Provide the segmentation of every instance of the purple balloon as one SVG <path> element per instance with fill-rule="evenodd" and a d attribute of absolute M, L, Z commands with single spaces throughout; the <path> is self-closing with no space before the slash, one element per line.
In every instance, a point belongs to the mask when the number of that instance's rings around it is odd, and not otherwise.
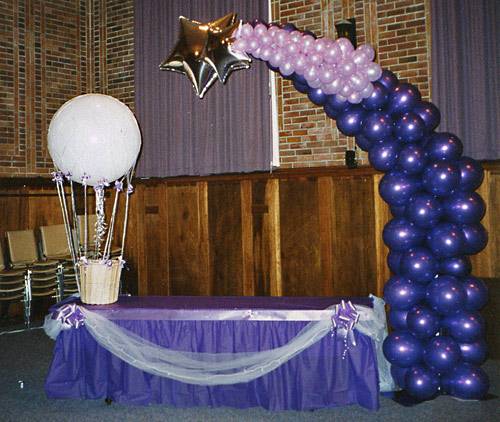
<path fill-rule="evenodd" d="M 368 157 L 370 163 L 376 170 L 383 171 L 387 171 L 393 168 L 397 162 L 400 146 L 398 142 L 389 140 L 381 143 L 376 143 L 369 151 Z"/>
<path fill-rule="evenodd" d="M 391 364 L 391 374 L 394 380 L 399 387 L 405 389 L 405 377 L 408 372 L 411 369 L 408 367 L 404 368 L 393 364 L 392 366 Z"/>
<path fill-rule="evenodd" d="M 461 141 L 458 137 L 450 133 L 445 132 L 441 133 L 435 133 L 430 136 L 425 147 L 428 153 L 429 157 L 433 161 L 455 161 L 460 159 L 463 149 L 463 145 Z"/>
<path fill-rule="evenodd" d="M 486 373 L 479 367 L 466 363 L 459 363 L 450 373 L 443 377 L 442 384 L 446 392 L 458 398 L 468 400 L 479 400 L 485 397 L 489 388 L 489 379 Z"/>
<path fill-rule="evenodd" d="M 309 87 L 307 84 L 303 84 L 297 81 L 292 78 L 292 82 L 295 89 L 300 92 L 304 94 L 306 94 L 308 93 L 310 88 Z"/>
<path fill-rule="evenodd" d="M 460 183 L 458 189 L 462 191 L 475 191 L 481 184 L 483 180 L 484 176 L 484 172 L 481 164 L 477 161 L 469 157 L 462 157 L 457 163 L 461 176 Z"/>
<path fill-rule="evenodd" d="M 387 90 L 392 91 L 398 84 L 398 79 L 395 75 L 395 74 L 388 70 L 384 70 L 383 69 L 381 77 L 376 81 L 378 82 L 384 86 Z"/>
<path fill-rule="evenodd" d="M 395 121 L 395 127 L 394 132 L 396 136 L 400 141 L 408 143 L 416 142 L 422 138 L 424 134 L 424 130 L 425 126 L 423 120 L 415 113 L 411 112 L 407 112 L 404 114 Z"/>
<path fill-rule="evenodd" d="M 420 189 L 420 182 L 417 180 L 399 171 L 390 171 L 383 176 L 379 185 L 379 191 L 382 198 L 389 204 L 398 206 L 405 205 L 412 195 Z"/>
<path fill-rule="evenodd" d="M 426 364 L 435 372 L 444 373 L 451 371 L 458 362 L 460 361 L 461 355 L 460 349 L 456 341 L 450 337 L 444 336 L 439 336 L 431 339 L 425 346 L 423 352 L 423 358 Z"/>
<path fill-rule="evenodd" d="M 411 249 L 403 254 L 401 261 L 401 274 L 416 282 L 423 284 L 427 284 L 438 274 L 438 263 L 433 254 L 429 249 L 421 247 L 417 247 Z"/>
<path fill-rule="evenodd" d="M 437 162 L 433 162 L 425 168 L 422 174 L 422 183 L 424 188 L 430 193 L 437 196 L 448 196 L 458 187 L 461 179 L 459 168 L 453 163 L 445 161 L 441 161 Z"/>
<path fill-rule="evenodd" d="M 337 95 L 328 95 L 325 103 L 324 108 L 325 112 L 330 118 L 335 119 L 340 115 L 351 107 L 350 103 L 346 101 L 341 101 Z"/>
<path fill-rule="evenodd" d="M 423 298 L 425 294 L 425 288 L 421 285 L 410 280 L 404 277 L 396 276 L 392 276 L 384 286 L 384 299 L 387 304 L 391 306 L 391 309 L 404 310 L 409 310 Z"/>
<path fill-rule="evenodd" d="M 368 151 L 373 147 L 374 143 L 374 142 L 365 137 L 363 134 L 359 134 L 355 136 L 356 145 L 361 149 L 364 151 Z M 326 106 L 325 109 L 326 111 Z"/>
<path fill-rule="evenodd" d="M 309 100 L 315 104 L 320 106 L 325 104 L 327 97 L 327 95 L 319 88 L 315 88 L 317 89 L 312 89 L 308 92 L 308 96 Z"/>
<path fill-rule="evenodd" d="M 391 134 L 393 122 L 391 118 L 382 112 L 375 111 L 367 113 L 366 117 L 363 123 L 363 135 L 369 139 L 375 141 L 390 140 L 389 138 Z"/>
<path fill-rule="evenodd" d="M 390 270 L 395 274 L 399 274 L 401 270 L 401 262 L 403 254 L 403 252 L 397 252 L 393 250 L 390 250 L 387 257 L 387 262 Z"/>
<path fill-rule="evenodd" d="M 423 349 L 421 343 L 418 339 L 408 332 L 400 331 L 402 332 L 397 331 L 390 333 L 384 341 L 383 346 L 383 351 L 385 356 L 390 363 L 402 367 L 410 367 L 417 364 L 421 361 Z"/>
<path fill-rule="evenodd" d="M 470 311 L 478 311 L 483 308 L 486 304 L 488 300 L 488 289 L 485 283 L 480 279 L 473 276 L 468 276 L 461 279 L 466 292 L 465 310 Z"/>
<path fill-rule="evenodd" d="M 383 230 L 383 239 L 386 245 L 393 250 L 402 252 L 414 247 L 418 246 L 424 241 L 424 231 L 413 224 L 405 218 L 394 218 L 386 224 Z"/>
<path fill-rule="evenodd" d="M 418 145 L 412 144 L 405 146 L 400 152 L 398 160 L 398 165 L 404 173 L 411 175 L 415 175 L 423 171 L 427 163 L 428 158 L 425 149 Z"/>
<path fill-rule="evenodd" d="M 390 209 L 392 216 L 397 217 L 405 217 L 406 206 L 404 205 L 399 206 L 393 205 L 392 206 L 391 204 Z"/>
<path fill-rule="evenodd" d="M 471 343 L 459 343 L 462 359 L 464 362 L 469 363 L 475 365 L 481 365 L 486 360 L 487 354 L 487 345 L 483 338 Z"/>
<path fill-rule="evenodd" d="M 433 227 L 427 235 L 427 245 L 437 258 L 447 258 L 460 255 L 464 252 L 465 237 L 461 228 L 455 224 L 443 222 L 445 223 L 440 223 Z"/>
<path fill-rule="evenodd" d="M 430 133 L 439 125 L 441 116 L 438 108 L 434 104 L 427 102 L 422 101 L 417 103 L 413 108 L 413 112 L 419 115 L 420 118 L 424 121 L 425 129 L 424 129 L 426 133 Z"/>
<path fill-rule="evenodd" d="M 439 265 L 439 272 L 443 274 L 451 275 L 457 277 L 466 276 L 471 273 L 472 266 L 470 260 L 467 256 L 457 256 L 448 258 L 442 260 Z"/>
<path fill-rule="evenodd" d="M 345 135 L 350 136 L 354 136 L 360 133 L 365 115 L 366 113 L 362 107 L 358 105 L 354 105 L 349 108 L 338 116 L 336 123 L 339 130 Z"/>
<path fill-rule="evenodd" d="M 364 99 L 361 104 L 366 110 L 371 111 L 382 110 L 387 103 L 389 98 L 389 90 L 381 83 L 377 81 L 373 83 L 373 90 L 370 96 Z"/>
<path fill-rule="evenodd" d="M 460 312 L 447 316 L 442 323 L 442 327 L 447 331 L 445 332 L 457 341 L 457 342 L 468 343 L 476 341 L 483 337 L 485 325 L 484 324 L 484 320 L 478 312 L 461 311 Z"/>
<path fill-rule="evenodd" d="M 445 199 L 443 203 L 445 214 L 448 220 L 448 221 L 459 224 L 470 224 L 479 223 L 485 214 L 486 206 L 480 195 L 474 192 L 457 192 Z"/>
<path fill-rule="evenodd" d="M 391 308 L 388 315 L 388 321 L 390 325 L 393 329 L 401 331 L 408 330 L 407 324 L 406 322 L 407 318 L 408 310 L 404 310 L 394 309 Z"/>
<path fill-rule="evenodd" d="M 462 225 L 462 231 L 465 237 L 464 244 L 463 253 L 467 255 L 473 255 L 478 253 L 482 251 L 486 246 L 488 242 L 488 233 L 482 225 L 478 223 L 479 224 L 466 224 Z"/>
<path fill-rule="evenodd" d="M 440 383 L 439 377 L 436 373 L 422 365 L 412 366 L 406 374 L 404 383 L 405 389 L 409 394 L 411 396 L 421 401 L 428 400 L 432 398 L 438 394 Z"/>
<path fill-rule="evenodd" d="M 428 193 L 423 192 L 416 193 L 410 198 L 406 207 L 406 217 L 419 227 L 424 228 L 433 228 L 439 221 L 445 212 L 439 199 Z"/>
<path fill-rule="evenodd" d="M 416 305 L 408 312 L 406 320 L 407 329 L 418 338 L 424 339 L 432 337 L 439 331 L 440 325 L 440 316 L 434 311 L 423 305 Z"/>
<path fill-rule="evenodd" d="M 392 114 L 398 115 L 411 111 L 414 106 L 420 101 L 421 96 L 419 91 L 414 85 L 406 83 L 399 83 L 392 91 L 390 95 L 388 106 L 388 111 Z"/>
<path fill-rule="evenodd" d="M 451 315 L 464 307 L 466 300 L 466 293 L 462 283 L 453 276 L 441 275 L 436 278 L 427 286 L 426 297 L 427 302 L 432 309 L 442 315 Z"/>

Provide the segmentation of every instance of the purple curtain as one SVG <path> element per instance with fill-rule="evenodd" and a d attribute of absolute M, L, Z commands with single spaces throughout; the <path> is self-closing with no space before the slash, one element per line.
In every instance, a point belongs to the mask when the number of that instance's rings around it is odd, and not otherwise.
<path fill-rule="evenodd" d="M 499 82 L 500 46 L 500 38 L 497 28 L 500 21 L 500 2 L 496 0 L 432 0 L 431 5 L 432 39 L 432 93 L 433 101 L 440 109 L 442 115 L 439 130 L 452 132 L 459 136 L 464 145 L 464 153 L 477 159 L 500 159 L 500 120 L 498 116 L 500 108 Z"/>
<path fill-rule="evenodd" d="M 269 80 L 267 67 L 263 63 L 253 60 L 251 69 L 233 72 L 224 86 L 218 81 L 209 89 L 202 101 L 196 96 L 186 76 L 180 74 L 159 70 L 159 65 L 169 54 L 176 42 L 179 29 L 179 15 L 202 22 L 210 21 L 231 12 L 237 13 L 240 20 L 247 21 L 257 18 L 268 20 L 268 0 L 215 0 L 211 1 L 189 0 L 135 0 L 135 110 L 143 135 L 143 146 L 137 169 L 137 175 L 141 177 L 163 177 L 181 175 L 203 175 L 216 173 L 245 172 L 270 169 L 272 139 L 271 138 Z"/>

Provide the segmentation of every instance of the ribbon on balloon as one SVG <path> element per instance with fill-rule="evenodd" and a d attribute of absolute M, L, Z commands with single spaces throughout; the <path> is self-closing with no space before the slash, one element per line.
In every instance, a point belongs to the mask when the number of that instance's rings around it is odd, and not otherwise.
<path fill-rule="evenodd" d="M 56 320 L 61 322 L 63 330 L 68 329 L 74 328 L 78 329 L 80 327 L 84 325 L 85 318 L 79 306 L 75 303 L 70 303 L 62 306 L 56 310 L 53 314 L 52 319 Z"/>

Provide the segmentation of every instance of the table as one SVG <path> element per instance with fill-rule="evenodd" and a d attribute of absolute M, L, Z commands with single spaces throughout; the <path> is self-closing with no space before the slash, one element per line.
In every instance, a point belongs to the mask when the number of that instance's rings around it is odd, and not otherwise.
<path fill-rule="evenodd" d="M 115 356 L 98 344 L 85 325 L 79 328 L 61 331 L 56 339 L 53 358 L 45 384 L 45 390 L 48 398 L 111 399 L 117 402 L 137 405 L 164 404 L 176 407 L 223 406 L 242 408 L 259 406 L 271 410 L 305 410 L 357 404 L 369 409 L 379 409 L 379 381 L 374 341 L 357 330 L 352 331 L 357 345 L 345 350 L 345 337 L 334 331 L 274 370 L 252 381 L 234 384 L 209 386 L 189 384 L 147 373 L 134 367 Z M 95 306 L 83 305 L 87 309 L 112 321 L 119 326 L 163 347 L 179 351 L 225 353 L 261 351 L 278 347 L 290 341 L 301 329 L 323 313 L 325 308 L 338 303 L 343 298 L 329 297 L 314 298 L 284 297 L 121 297 L 116 304 Z M 348 298 L 354 305 L 371 306 L 371 298 Z"/>

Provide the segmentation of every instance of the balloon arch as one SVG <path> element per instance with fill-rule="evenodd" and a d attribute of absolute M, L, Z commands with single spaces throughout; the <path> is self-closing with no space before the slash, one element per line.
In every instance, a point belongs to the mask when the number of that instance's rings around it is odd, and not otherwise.
<path fill-rule="evenodd" d="M 268 24 L 259 20 L 243 24 L 236 22 L 234 13 L 216 20 L 205 24 L 180 17 L 180 38 L 169 57 L 160 65 L 161 69 L 182 73 L 189 78 L 200 99 L 217 79 L 224 83 L 231 71 L 249 67 L 249 55 L 266 63 L 268 67 L 293 83 L 294 87 L 323 109 L 327 116 L 336 120 L 337 127 L 345 135 L 355 137 L 357 145 L 368 154 L 369 161 L 374 168 L 385 173 L 379 184 L 380 196 L 389 204 L 393 217 L 383 229 L 383 240 L 389 248 L 388 263 L 393 275 L 384 286 L 384 298 L 390 307 L 389 322 L 394 329 L 384 342 L 384 354 L 392 366 L 392 375 L 398 385 L 418 400 L 428 400 L 443 392 L 462 399 L 482 399 L 489 389 L 489 379 L 480 366 L 485 360 L 484 321 L 478 312 L 487 302 L 487 288 L 481 280 L 472 276 L 469 256 L 480 252 L 487 244 L 487 232 L 480 223 L 485 211 L 485 203 L 475 191 L 483 181 L 483 169 L 477 161 L 462 155 L 463 144 L 454 134 L 435 131 L 440 121 L 440 112 L 434 104 L 422 100 L 417 86 L 399 80 L 391 71 L 381 69 L 374 61 L 375 53 L 370 45 L 362 45 L 355 49 L 348 39 L 317 38 L 313 33 L 300 31 L 292 24 Z"/>

